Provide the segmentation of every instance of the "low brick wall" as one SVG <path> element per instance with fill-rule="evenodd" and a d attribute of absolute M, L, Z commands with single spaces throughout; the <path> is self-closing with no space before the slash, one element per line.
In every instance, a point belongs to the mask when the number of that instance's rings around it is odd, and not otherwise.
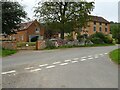
<path fill-rule="evenodd" d="M 17 46 L 16 41 L 2 41 L 0 45 L 2 48 L 15 50 L 17 49 Z"/>

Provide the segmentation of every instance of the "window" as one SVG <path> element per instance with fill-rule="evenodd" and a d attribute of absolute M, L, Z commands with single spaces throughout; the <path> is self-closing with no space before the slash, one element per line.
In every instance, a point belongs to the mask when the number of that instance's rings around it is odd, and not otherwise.
<path fill-rule="evenodd" d="M 22 34 L 21 38 L 22 42 L 24 40 L 24 36 Z"/>
<path fill-rule="evenodd" d="M 40 28 L 36 28 L 35 32 L 38 33 L 40 32 Z"/>
<path fill-rule="evenodd" d="M 107 32 L 107 28 L 105 28 L 105 32 Z"/>
<path fill-rule="evenodd" d="M 94 27 L 94 33 L 96 31 L 96 27 Z"/>
<path fill-rule="evenodd" d="M 94 22 L 94 25 L 96 25 L 96 22 Z"/>
<path fill-rule="evenodd" d="M 107 23 L 104 24 L 107 26 Z"/>
<path fill-rule="evenodd" d="M 102 32 L 102 28 L 100 26 L 99 31 Z"/>
<path fill-rule="evenodd" d="M 99 24 L 102 25 L 102 23 Z"/>

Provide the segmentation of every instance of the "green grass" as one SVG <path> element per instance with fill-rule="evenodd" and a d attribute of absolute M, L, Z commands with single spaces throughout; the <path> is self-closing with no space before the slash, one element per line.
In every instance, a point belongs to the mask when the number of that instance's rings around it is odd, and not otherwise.
<path fill-rule="evenodd" d="M 110 57 L 115 63 L 120 64 L 120 49 L 117 49 L 111 52 L 110 53 L 109 55 Z"/>
<path fill-rule="evenodd" d="M 29 46 L 35 46 L 36 44 L 36 42 L 18 42 L 17 45 L 17 47 L 22 47 L 26 46 L 27 43 Z"/>
<path fill-rule="evenodd" d="M 1 50 L 0 51 L 0 57 L 3 57 L 14 54 L 18 51 L 14 50 L 3 49 Z"/>

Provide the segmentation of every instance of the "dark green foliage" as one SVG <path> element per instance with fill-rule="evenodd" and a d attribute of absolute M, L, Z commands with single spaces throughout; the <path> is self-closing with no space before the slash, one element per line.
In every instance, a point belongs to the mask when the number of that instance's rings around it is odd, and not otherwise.
<path fill-rule="evenodd" d="M 70 32 L 74 30 L 76 28 L 80 28 L 84 26 L 86 26 L 88 19 L 89 21 L 89 15 L 87 14 L 90 14 L 94 7 L 94 2 L 42 2 L 44 3 L 40 2 L 38 3 L 38 7 L 36 7 L 34 13 L 35 11 L 35 16 L 39 18 L 38 19 L 45 23 L 49 23 L 49 26 L 47 25 L 48 28 L 53 28 L 50 30 L 55 30 L 60 32 L 61 34 L 61 38 L 64 39 L 64 32 Z M 62 0 L 57 0 L 60 1 Z"/>
<path fill-rule="evenodd" d="M 116 43 L 120 44 L 120 23 L 111 23 L 110 25 L 110 29 L 113 37 L 114 39 L 115 37 Z"/>
<path fill-rule="evenodd" d="M 18 26 L 17 26 L 20 22 L 21 24 L 22 18 L 26 18 L 26 12 L 24 11 L 22 6 L 17 2 L 2 2 L 2 33 L 11 34 L 11 33 L 15 33 L 16 32 L 12 29 L 16 29 L 20 27 Z"/>
<path fill-rule="evenodd" d="M 96 33 L 90 36 L 90 40 L 95 44 L 101 44 L 106 43 L 107 44 L 111 44 L 113 40 L 112 38 L 109 38 L 109 36 L 105 36 L 104 34 L 100 32 L 96 32 Z"/>
<path fill-rule="evenodd" d="M 90 40 L 95 44 L 103 44 L 104 43 L 103 40 L 98 37 L 95 37 Z"/>
<path fill-rule="evenodd" d="M 54 41 L 46 40 L 46 49 L 52 49 L 56 48 L 53 42 Z"/>

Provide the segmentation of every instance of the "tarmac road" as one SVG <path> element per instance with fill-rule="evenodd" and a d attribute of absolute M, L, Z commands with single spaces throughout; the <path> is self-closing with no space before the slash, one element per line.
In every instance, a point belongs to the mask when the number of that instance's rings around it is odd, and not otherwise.
<path fill-rule="evenodd" d="M 11 56 L 6 57 L 2 59 L 2 87 L 5 88 L 118 88 L 118 66 L 110 60 L 109 56 L 109 52 L 119 47 L 115 46 L 107 46 L 105 47 L 91 47 L 81 48 L 61 49 L 55 50 L 35 51 L 19 51 L 18 53 Z"/>

